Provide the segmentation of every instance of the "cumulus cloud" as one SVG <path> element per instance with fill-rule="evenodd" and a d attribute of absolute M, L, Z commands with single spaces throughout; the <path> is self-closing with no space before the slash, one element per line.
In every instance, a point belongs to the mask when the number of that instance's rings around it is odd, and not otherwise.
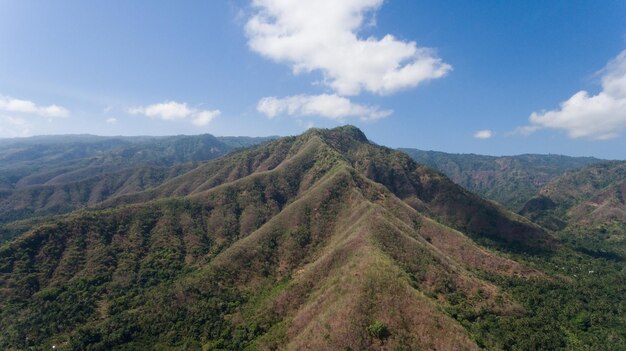
<path fill-rule="evenodd" d="M 184 119 L 190 116 L 193 112 L 187 105 L 186 103 L 180 103 L 173 101 L 166 101 L 168 102 L 159 103 L 143 107 L 143 106 L 131 108 L 129 109 L 129 113 L 134 114 L 142 114 L 149 117 L 154 118 L 159 118 L 165 120 L 173 120 Z"/>
<path fill-rule="evenodd" d="M 31 126 L 29 122 L 22 118 L 10 116 L 0 116 L 0 137 L 25 137 L 30 135 Z"/>
<path fill-rule="evenodd" d="M 200 110 L 188 107 L 186 103 L 180 103 L 173 101 L 168 101 L 151 105 L 135 107 L 128 109 L 128 113 L 136 115 L 144 115 L 151 118 L 156 118 L 168 121 L 181 120 L 190 120 L 194 125 L 201 126 L 207 125 L 215 118 L 222 113 L 218 110 Z"/>
<path fill-rule="evenodd" d="M 383 3 L 383 0 L 320 0 L 310 1 L 288 0 L 253 0 L 254 14 L 245 25 L 249 46 L 252 50 L 270 59 L 291 65 L 294 73 L 318 71 L 323 74 L 325 84 L 332 88 L 337 94 L 346 96 L 357 95 L 363 90 L 378 94 L 389 94 L 400 90 L 414 87 L 423 82 L 442 77 L 451 71 L 452 67 L 436 56 L 432 50 L 420 47 L 415 42 L 398 40 L 389 33 L 380 39 L 372 37 L 362 38 L 357 35 L 360 29 L 372 21 L 365 21 L 367 16 L 375 13 Z"/>
<path fill-rule="evenodd" d="M 116 119 L 118 118 L 108 118 L 107 120 L 106 118 L 106 123 L 111 124 L 116 124 L 118 120 Z"/>
<path fill-rule="evenodd" d="M 477 131 L 473 134 L 474 138 L 481 139 L 487 139 L 491 138 L 494 134 L 495 133 L 491 130 L 481 130 Z"/>
<path fill-rule="evenodd" d="M 334 94 L 323 94 L 319 95 L 297 95 L 284 98 L 266 97 L 260 100 L 257 106 L 257 110 L 271 119 L 279 115 L 285 115 L 298 117 L 309 116 L 318 116 L 335 120 L 341 120 L 351 117 L 357 117 L 364 121 L 380 119 L 391 115 L 393 111 L 389 110 L 382 110 L 376 106 L 363 105 L 354 103 L 348 99 Z"/>
<path fill-rule="evenodd" d="M 601 72 L 602 76 L 602 89 L 597 95 L 592 95 L 585 91 L 579 91 L 567 100 L 561 103 L 559 108 L 554 110 L 537 112 L 532 113 L 529 119 L 531 125 L 520 128 L 520 132 L 528 134 L 543 128 L 547 128 L 564 130 L 572 138 L 585 138 L 603 140 L 617 137 L 626 127 L 626 49 L 611 61 L 607 65 Z"/>
<path fill-rule="evenodd" d="M 66 117 L 69 115 L 69 111 L 63 107 L 57 105 L 39 106 L 33 102 L 28 100 L 23 100 L 0 95 L 0 111 L 15 113 L 32 114 L 44 117 L 56 118 L 57 117 Z"/>
<path fill-rule="evenodd" d="M 215 110 L 211 111 L 201 111 L 197 112 L 192 115 L 192 123 L 198 126 L 203 126 L 208 124 L 215 118 L 217 117 L 222 113 L 218 110 Z"/>

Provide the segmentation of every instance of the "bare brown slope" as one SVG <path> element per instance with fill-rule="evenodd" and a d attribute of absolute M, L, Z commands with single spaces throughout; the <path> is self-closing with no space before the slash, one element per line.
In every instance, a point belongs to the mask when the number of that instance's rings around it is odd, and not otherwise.
<path fill-rule="evenodd" d="M 591 224 L 604 223 L 614 221 L 626 223 L 626 179 L 607 187 L 595 194 L 588 200 L 571 208 L 567 213 L 574 223 L 583 224 Z"/>
<path fill-rule="evenodd" d="M 364 174 L 370 179 L 385 186 L 401 199 L 413 207 L 475 238 L 489 239 L 509 249 L 517 248 L 522 250 L 547 248 L 553 244 L 541 229 L 524 218 L 508 211 L 495 203 L 485 200 L 455 184 L 444 175 L 428 167 L 416 164 L 408 155 L 388 148 L 376 146 L 368 142 L 360 130 L 349 126 L 321 132 L 332 145 L 343 153 L 355 169 Z M 345 129 L 356 136 L 349 141 L 344 137 Z"/>

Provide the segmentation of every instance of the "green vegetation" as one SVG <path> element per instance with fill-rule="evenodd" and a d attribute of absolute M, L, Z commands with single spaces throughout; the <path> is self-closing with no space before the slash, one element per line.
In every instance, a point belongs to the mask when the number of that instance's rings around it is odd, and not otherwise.
<path fill-rule="evenodd" d="M 32 218 L 3 227 L 19 236 L 0 245 L 0 350 L 50 349 L 53 345 L 60 350 L 160 350 L 373 349 L 410 350 L 416 349 L 573 350 L 622 350 L 626 344 L 626 225 L 619 221 L 571 226 L 551 235 L 527 220 L 469 193 L 438 172 L 417 164 L 403 153 L 371 144 L 357 128 L 347 126 L 330 130 L 313 129 L 298 137 L 283 138 L 213 160 L 142 189 L 99 201 L 97 207 L 58 216 Z"/>
<path fill-rule="evenodd" d="M 552 255 L 514 256 L 519 260 L 551 274 L 549 279 L 523 279 L 512 277 L 492 276 L 488 278 L 502 288 L 503 292 L 519 303 L 523 309 L 519 314 L 508 316 L 498 316 L 487 313 L 477 313 L 467 307 L 467 301 L 463 299 L 456 300 L 448 312 L 470 331 L 477 343 L 487 349 L 524 350 L 622 350 L 626 348 L 626 284 L 626 231 L 623 231 L 621 245 L 616 245 L 593 236 L 594 232 L 562 232 L 558 234 L 563 240 L 563 246 Z M 594 247 L 588 254 L 579 252 L 582 247 Z"/>
<path fill-rule="evenodd" d="M 385 325 L 385 324 L 380 321 L 375 321 L 374 323 L 370 324 L 367 328 L 367 333 L 374 338 L 381 340 L 385 339 L 390 336 L 389 335 L 389 331 Z"/>

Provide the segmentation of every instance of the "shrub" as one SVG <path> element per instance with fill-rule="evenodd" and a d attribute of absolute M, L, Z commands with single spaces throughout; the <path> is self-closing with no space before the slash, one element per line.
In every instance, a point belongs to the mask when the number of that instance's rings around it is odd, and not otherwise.
<path fill-rule="evenodd" d="M 386 339 L 390 334 L 388 329 L 384 323 L 380 321 L 375 321 L 375 322 L 367 327 L 367 331 L 371 337 L 376 338 L 380 340 Z"/>

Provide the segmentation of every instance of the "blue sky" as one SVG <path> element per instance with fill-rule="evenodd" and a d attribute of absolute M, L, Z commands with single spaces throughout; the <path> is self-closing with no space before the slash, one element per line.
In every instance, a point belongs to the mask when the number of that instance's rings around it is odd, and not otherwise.
<path fill-rule="evenodd" d="M 478 1 L 358 0 L 305 2 L 284 0 L 230 1 L 42 1 L 0 0 L 0 137 L 52 134 L 85 133 L 104 135 L 161 135 L 211 133 L 217 135 L 294 135 L 310 126 L 329 127 L 347 123 L 357 125 L 375 142 L 389 146 L 490 154 L 553 153 L 626 159 L 626 1 Z"/>

